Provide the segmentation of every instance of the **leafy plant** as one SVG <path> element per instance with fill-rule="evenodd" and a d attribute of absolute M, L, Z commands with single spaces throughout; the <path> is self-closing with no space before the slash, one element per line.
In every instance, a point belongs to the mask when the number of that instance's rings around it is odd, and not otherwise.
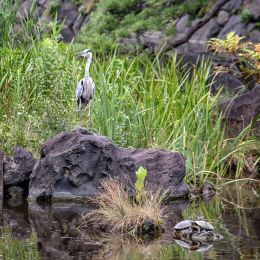
<path fill-rule="evenodd" d="M 210 49 L 216 52 L 226 54 L 231 59 L 232 63 L 229 67 L 230 70 L 233 70 L 233 72 L 239 71 L 241 80 L 248 81 L 251 77 L 256 76 L 258 82 L 260 82 L 260 44 L 256 44 L 249 42 L 241 42 L 246 37 L 242 37 L 235 34 L 235 32 L 230 32 L 225 39 L 218 39 L 214 38 L 209 41 L 209 45 Z"/>
<path fill-rule="evenodd" d="M 144 189 L 145 179 L 147 175 L 147 170 L 141 166 L 141 168 L 140 166 L 137 172 L 136 170 L 136 176 L 137 178 L 135 184 L 136 194 L 135 198 L 136 197 L 137 202 L 139 202 L 140 203 L 142 199 Z"/>
<path fill-rule="evenodd" d="M 146 189 L 142 197 L 142 203 L 137 203 L 130 198 L 126 190 L 127 190 L 124 184 L 120 183 L 115 180 L 111 179 L 109 180 L 105 180 L 101 183 L 102 193 L 96 198 L 91 200 L 100 207 L 87 213 L 83 217 L 83 223 L 91 224 L 95 227 L 97 226 L 98 228 L 102 225 L 107 228 L 108 232 L 114 233 L 114 232 L 123 234 L 127 233 L 135 236 L 142 233 L 144 223 L 153 223 L 155 229 L 159 230 L 163 227 L 165 215 L 165 209 L 161 204 L 162 200 L 159 191 L 154 193 Z"/>
<path fill-rule="evenodd" d="M 247 24 L 248 23 L 252 20 L 253 17 L 250 11 L 251 10 L 245 9 L 241 12 L 240 17 L 241 15 L 241 20 L 242 22 Z"/>

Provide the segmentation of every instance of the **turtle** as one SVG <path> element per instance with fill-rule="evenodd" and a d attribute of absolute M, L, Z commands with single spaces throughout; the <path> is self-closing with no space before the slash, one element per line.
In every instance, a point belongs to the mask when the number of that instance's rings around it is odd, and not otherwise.
<path fill-rule="evenodd" d="M 173 236 L 176 238 L 185 238 L 189 237 L 192 233 L 193 231 L 192 226 L 192 222 L 189 220 L 186 220 L 179 222 L 175 225 L 173 229 L 174 229 Z"/>
<path fill-rule="evenodd" d="M 191 221 L 191 224 L 193 231 L 194 234 L 198 234 L 209 233 L 213 234 L 214 227 L 209 223 L 207 221 L 201 220 L 197 220 L 195 221 Z"/>

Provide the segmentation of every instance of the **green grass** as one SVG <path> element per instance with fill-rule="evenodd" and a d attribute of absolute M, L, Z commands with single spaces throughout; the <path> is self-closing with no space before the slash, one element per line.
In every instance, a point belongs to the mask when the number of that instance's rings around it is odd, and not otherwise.
<path fill-rule="evenodd" d="M 141 53 L 133 57 L 119 56 L 117 49 L 113 52 L 107 50 L 106 45 L 101 42 L 98 51 L 94 51 L 94 58 L 90 73 L 95 82 L 96 88 L 94 101 L 91 107 L 91 117 L 87 109 L 78 115 L 76 108 L 75 91 L 78 81 L 84 76 L 85 60 L 76 58 L 74 46 L 59 42 L 59 36 L 60 28 L 53 26 L 51 35 L 45 36 L 40 40 L 36 33 L 31 33 L 32 21 L 28 18 L 24 25 L 25 37 L 15 42 L 9 29 L 1 40 L 0 57 L 0 148 L 9 155 L 14 146 L 24 146 L 38 156 L 40 144 L 63 131 L 68 131 L 79 126 L 86 127 L 113 140 L 117 145 L 126 147 L 162 148 L 183 153 L 186 159 L 187 173 L 186 179 L 190 181 L 198 176 L 202 179 L 207 178 L 213 178 L 216 182 L 236 165 L 236 172 L 232 174 L 237 178 L 241 177 L 247 161 L 246 156 L 254 142 L 249 138 L 250 126 L 235 138 L 226 138 L 222 116 L 216 109 L 218 95 L 211 97 L 208 79 L 210 75 L 209 63 L 205 61 L 195 68 L 192 75 L 176 61 L 176 57 L 172 56 L 165 61 L 159 56 L 152 58 Z M 6 23 L 13 23 L 12 11 L 8 14 L 9 7 L 5 6 Z M 129 0 L 129 5 L 135 2 Z M 88 47 L 82 44 L 82 48 Z"/>
<path fill-rule="evenodd" d="M 10 259 L 24 259 L 33 260 L 40 259 L 40 257 L 39 253 L 37 249 L 36 239 L 35 235 L 31 235 L 29 238 L 22 240 L 14 239 L 11 234 L 11 231 L 9 227 L 4 227 L 0 229 L 0 258 L 3 259 L 9 260 Z"/>
<path fill-rule="evenodd" d="M 109 137 L 117 144 L 124 147 L 142 147 L 149 148 L 153 147 L 179 151 L 185 155 L 187 168 L 187 180 L 191 180 L 198 175 L 206 178 L 219 176 L 223 176 L 229 169 L 227 162 L 243 157 L 252 141 L 246 139 L 247 130 L 235 139 L 227 139 L 224 134 L 224 129 L 221 116 L 215 107 L 217 98 L 210 95 L 209 86 L 207 82 L 210 72 L 208 64 L 204 62 L 199 68 L 195 68 L 193 77 L 189 77 L 189 73 L 181 69 L 174 56 L 170 58 L 167 64 L 163 64 L 159 57 L 154 59 L 141 54 L 136 57 L 120 57 L 117 52 L 106 54 L 102 52 L 95 53 L 94 61 L 90 71 L 96 85 L 96 91 L 90 117 L 87 109 L 78 116 L 76 111 L 75 90 L 77 83 L 84 73 L 85 60 L 75 58 L 72 46 L 59 43 L 54 39 L 46 38 L 40 41 L 36 41 L 29 47 L 25 48 L 3 47 L 0 51 L 1 58 L 0 65 L 0 143 L 1 149 L 8 153 L 17 145 L 26 147 L 37 155 L 40 144 L 59 133 L 80 126 L 87 127 L 98 133 Z M 241 158 L 237 176 L 240 176 L 244 164 Z"/>
<path fill-rule="evenodd" d="M 170 2 L 166 0 L 154 1 L 156 0 L 125 0 L 121 1 L 113 0 L 103 0 L 98 3 L 95 11 L 91 14 L 90 21 L 83 29 L 78 38 L 78 42 L 85 43 L 95 49 L 100 49 L 100 43 L 102 40 L 102 45 L 109 49 L 113 49 L 118 42 L 118 38 L 127 37 L 134 32 L 142 32 L 148 30 L 159 30 L 165 32 L 166 34 L 175 33 L 175 26 L 171 25 L 171 22 L 185 14 L 189 14 L 191 19 L 202 16 L 204 15 L 209 7 L 214 1 L 208 0 L 199 0 L 195 1 L 191 0 L 175 1 Z"/>

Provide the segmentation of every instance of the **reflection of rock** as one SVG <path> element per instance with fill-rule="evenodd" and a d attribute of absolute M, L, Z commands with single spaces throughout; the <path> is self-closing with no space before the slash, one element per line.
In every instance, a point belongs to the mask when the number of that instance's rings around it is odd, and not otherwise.
<path fill-rule="evenodd" d="M 82 223 L 82 213 L 90 211 L 93 207 L 92 205 L 82 204 L 75 204 L 53 203 L 53 206 L 33 204 L 29 204 L 29 212 L 32 229 L 36 232 L 39 249 L 43 259 L 64 259 L 68 260 L 73 259 L 110 259 L 110 250 L 104 257 L 103 244 L 101 242 L 104 238 L 104 236 L 99 237 L 95 237 L 95 241 L 91 242 L 91 238 L 92 232 L 90 226 L 83 229 L 77 229 Z M 173 224 L 181 218 L 181 213 L 188 205 L 188 200 L 178 200 L 167 203 L 168 208 L 167 217 L 168 215 L 166 231 L 163 235 L 162 241 L 172 241 L 172 230 Z M 114 240 L 107 243 L 114 243 L 115 238 Z"/>
<path fill-rule="evenodd" d="M 24 191 L 21 187 L 17 186 L 12 186 L 7 189 L 8 196 L 12 198 L 13 199 L 18 199 L 23 197 L 23 193 Z"/>
<path fill-rule="evenodd" d="M 21 204 L 17 207 L 11 207 L 7 205 L 4 207 L 3 212 L 3 225 L 5 226 L 9 226 L 11 230 L 12 237 L 16 239 L 27 239 L 31 234 L 31 227 L 28 218 L 27 204 L 24 202 L 25 203 Z"/>
<path fill-rule="evenodd" d="M 85 241 L 78 229 L 82 221 L 81 217 L 83 212 L 91 208 L 86 205 L 64 204 L 53 204 L 51 207 L 46 205 L 44 206 L 40 206 L 36 204 L 29 204 L 29 210 L 30 220 L 33 228 L 36 232 L 39 249 L 43 259 L 91 259 L 88 257 L 93 257 L 100 248 L 101 247 L 94 242 L 92 244 Z"/>
<path fill-rule="evenodd" d="M 41 150 L 41 158 L 35 166 L 30 183 L 29 196 L 32 199 L 44 199 L 51 198 L 54 200 L 76 200 L 85 201 L 87 197 L 94 196 L 99 193 L 99 189 L 100 181 L 107 177 L 113 177 L 131 184 L 135 182 L 135 171 L 141 166 L 145 167 L 148 171 L 147 184 L 158 189 L 160 186 L 164 190 L 168 190 L 170 197 L 183 196 L 189 193 L 189 188 L 183 181 L 185 174 L 185 164 L 183 156 L 176 152 L 170 152 L 162 150 L 148 149 L 126 149 L 115 146 L 110 140 L 105 137 L 96 135 L 89 132 L 85 129 L 77 129 L 70 132 L 63 133 L 55 137 L 44 144 Z M 130 184 L 129 188 L 132 189 Z"/>
<path fill-rule="evenodd" d="M 165 229 L 166 232 L 163 235 L 163 240 L 166 241 L 172 241 L 173 228 L 177 222 L 181 221 L 183 217 L 182 216 L 182 211 L 186 209 L 189 205 L 189 201 L 187 200 L 183 200 L 179 199 L 179 200 L 172 201 L 168 201 L 167 204 L 167 210 L 165 216 L 166 214 L 167 218 Z"/>

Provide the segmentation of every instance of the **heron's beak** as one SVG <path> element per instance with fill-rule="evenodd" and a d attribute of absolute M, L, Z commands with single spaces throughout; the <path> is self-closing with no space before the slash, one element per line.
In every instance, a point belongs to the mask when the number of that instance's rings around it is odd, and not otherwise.
<path fill-rule="evenodd" d="M 78 52 L 74 54 L 78 56 L 78 57 L 83 55 L 83 52 Z"/>

